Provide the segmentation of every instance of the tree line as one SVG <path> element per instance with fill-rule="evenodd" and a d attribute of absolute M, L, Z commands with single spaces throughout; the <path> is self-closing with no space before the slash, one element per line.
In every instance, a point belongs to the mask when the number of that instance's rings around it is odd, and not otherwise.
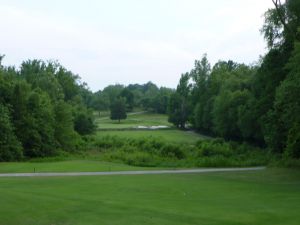
<path fill-rule="evenodd" d="M 85 83 L 81 82 L 79 77 L 55 62 L 50 62 L 46 63 L 38 60 L 30 60 L 23 62 L 19 69 L 1 66 L 1 60 L 5 57 L 1 55 L 0 65 L 0 161 L 5 161 L 16 160 L 24 158 L 51 156 L 56 154 L 62 150 L 71 152 L 77 150 L 82 146 L 83 142 L 82 136 L 88 134 L 92 133 L 95 127 L 93 122 L 92 111 L 87 107 L 86 96 L 89 91 Z"/>
<path fill-rule="evenodd" d="M 205 54 L 201 60 L 196 60 L 192 70 L 182 75 L 175 92 L 171 96 L 169 104 L 169 121 L 181 128 L 190 126 L 202 132 L 222 137 L 229 140 L 247 141 L 267 148 L 274 152 L 297 158 L 300 158 L 300 0 L 290 0 L 283 4 L 279 1 L 272 0 L 276 8 L 268 10 L 265 14 L 265 22 L 261 30 L 267 42 L 269 49 L 265 56 L 260 58 L 259 62 L 252 65 L 246 65 L 230 61 L 220 61 L 211 67 Z"/>
<path fill-rule="evenodd" d="M 80 77 L 69 71 L 57 62 L 46 62 L 39 60 L 29 60 L 22 63 L 19 69 L 9 66 L 3 66 L 1 63 L 4 56 L 0 56 L 0 161 L 4 161 L 19 160 L 25 158 L 53 156 L 62 151 L 73 152 L 85 148 L 86 146 L 84 135 L 92 134 L 95 128 L 93 111 L 106 111 L 111 110 L 111 119 L 122 119 L 126 118 L 126 112 L 132 111 L 134 107 L 159 113 L 166 113 L 170 96 L 175 90 L 163 87 L 159 88 L 154 84 L 150 82 L 142 85 L 136 84 L 126 86 L 120 85 L 110 85 L 102 90 L 94 93 L 89 89 L 86 83 L 82 82 Z"/>
<path fill-rule="evenodd" d="M 211 67 L 205 54 L 201 60 L 196 60 L 193 68 L 188 72 L 182 75 L 176 90 L 157 86 L 150 82 L 144 84 L 118 85 L 110 85 L 94 94 L 79 77 L 56 62 L 44 62 L 40 60 L 30 60 L 23 62 L 19 69 L 8 66 L 2 66 L 1 62 L 4 56 L 0 56 L 0 161 L 7 161 L 25 158 L 50 156 L 62 151 L 75 151 L 86 146 L 84 142 L 84 136 L 92 133 L 95 129 L 93 111 L 116 111 L 111 116 L 118 119 L 124 116 L 125 111 L 131 111 L 135 108 L 161 113 L 167 113 L 170 121 L 180 128 L 184 128 L 188 126 L 208 134 L 222 137 L 227 140 L 244 141 L 268 148 L 273 152 L 296 158 L 300 158 L 300 14 L 300 0 L 289 0 L 283 4 L 278 0 L 273 0 L 275 7 L 265 12 L 265 22 L 262 27 L 261 31 L 267 42 L 269 50 L 265 56 L 260 58 L 258 62 L 252 65 L 247 65 L 230 61 L 220 61 Z"/>
<path fill-rule="evenodd" d="M 90 105 L 92 108 L 100 112 L 103 111 L 111 110 L 112 107 L 116 107 L 116 103 L 120 103 L 117 105 L 125 104 L 126 112 L 131 112 L 134 108 L 138 108 L 142 110 L 151 111 L 164 114 L 168 112 L 167 111 L 170 95 L 175 91 L 173 89 L 164 87 L 159 87 L 151 82 L 144 84 L 131 84 L 127 86 L 121 85 L 120 84 L 110 85 L 101 90 L 98 91 L 92 95 Z"/>

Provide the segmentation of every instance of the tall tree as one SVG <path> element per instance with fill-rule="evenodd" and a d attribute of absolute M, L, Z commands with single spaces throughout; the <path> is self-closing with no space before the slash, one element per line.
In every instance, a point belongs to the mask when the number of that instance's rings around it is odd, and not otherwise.
<path fill-rule="evenodd" d="M 210 74 L 211 68 L 209 62 L 208 62 L 206 54 L 205 54 L 200 61 L 196 60 L 195 63 L 194 69 L 190 72 L 190 75 L 194 83 L 193 84 L 191 98 L 193 109 L 194 114 L 191 118 L 191 121 L 196 128 L 199 129 L 205 129 L 206 125 L 206 119 L 204 115 L 205 113 L 208 109 L 208 97 L 209 99 L 207 87 L 208 83 L 208 81 L 207 83 Z"/>
<path fill-rule="evenodd" d="M 110 116 L 111 120 L 118 120 L 120 124 L 120 120 L 122 119 L 126 119 L 127 118 L 126 109 L 126 103 L 125 99 L 120 97 L 112 103 L 110 111 L 111 111 L 111 115 Z"/>
<path fill-rule="evenodd" d="M 77 132 L 74 131 L 74 119 L 72 113 L 72 109 L 71 105 L 70 105 L 65 102 L 61 100 L 61 101 L 56 102 L 55 107 L 54 105 L 55 119 L 55 130 L 54 135 L 57 142 L 57 146 L 61 149 L 67 151 L 73 151 L 77 149 L 81 139 Z"/>
<path fill-rule="evenodd" d="M 7 161 L 18 160 L 22 158 L 22 149 L 21 144 L 18 140 L 14 132 L 13 124 L 12 124 L 10 119 L 9 110 L 5 106 L 0 103 L 0 155 L 0 161 Z"/>
<path fill-rule="evenodd" d="M 181 128 L 184 129 L 188 120 L 188 118 L 190 114 L 191 108 L 189 100 L 190 94 L 191 85 L 189 82 L 190 77 L 189 73 L 185 73 L 187 74 L 182 74 L 178 85 L 175 93 L 172 94 L 170 98 L 168 113 L 169 116 L 168 121 L 172 123 Z"/>
<path fill-rule="evenodd" d="M 272 114 L 274 119 L 273 124 L 273 132 L 267 132 L 267 138 L 269 146 L 278 151 L 286 150 L 288 155 L 295 157 L 300 158 L 300 148 L 299 150 L 300 142 L 300 98 L 300 42 L 295 42 L 295 49 L 292 56 L 287 64 L 286 69 L 289 71 L 286 79 L 279 86 L 276 91 L 276 97 L 274 103 L 274 109 L 272 110 Z"/>
<path fill-rule="evenodd" d="M 126 111 L 132 112 L 131 111 L 133 110 L 134 102 L 134 96 L 132 92 L 127 88 L 125 88 L 121 91 L 120 96 L 121 97 L 123 97 L 126 101 Z"/>

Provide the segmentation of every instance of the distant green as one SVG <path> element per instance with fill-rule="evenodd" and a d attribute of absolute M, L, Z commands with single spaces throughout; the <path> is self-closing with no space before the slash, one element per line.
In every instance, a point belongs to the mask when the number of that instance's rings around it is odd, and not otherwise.
<path fill-rule="evenodd" d="M 177 143 L 186 143 L 193 144 L 195 143 L 199 140 L 207 138 L 208 137 L 192 132 L 193 131 L 188 132 L 175 129 L 165 130 L 162 129 L 158 130 L 131 130 L 121 131 L 117 130 L 101 131 L 97 132 L 96 137 L 101 137 L 109 135 L 114 136 L 116 136 L 126 138 L 159 138 L 160 140 L 164 140 L 168 142 Z"/>
<path fill-rule="evenodd" d="M 51 225 L 71 224 L 75 225 L 86 224 L 121 225 L 202 225 L 296 225 L 300 224 L 300 171 L 295 170 L 269 169 L 265 171 L 199 174 L 163 175 L 152 175 L 69 177 L 43 177 L 21 178 L 0 178 L 0 225 Z"/>
<path fill-rule="evenodd" d="M 167 115 L 163 114 L 142 113 L 134 114 L 130 113 L 127 115 L 127 119 L 123 120 L 122 119 L 120 124 L 118 121 L 114 121 L 109 118 L 108 116 L 106 117 L 97 117 L 96 119 L 96 123 L 99 129 L 112 129 L 131 128 L 135 128 L 139 126 L 155 126 L 162 125 L 171 127 L 173 125 L 168 122 L 168 120 Z"/>

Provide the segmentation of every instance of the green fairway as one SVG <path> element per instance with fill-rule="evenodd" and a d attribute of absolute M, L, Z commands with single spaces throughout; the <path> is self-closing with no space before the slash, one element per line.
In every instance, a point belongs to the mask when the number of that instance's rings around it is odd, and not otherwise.
<path fill-rule="evenodd" d="M 69 161 L 47 162 L 4 162 L 0 163 L 0 173 L 6 173 L 31 172 L 29 173 L 36 172 L 87 172 L 104 171 L 108 171 L 141 170 L 158 169 L 160 168 L 142 167 L 136 167 L 122 164 L 106 162 L 94 160 L 67 160 Z"/>
<path fill-rule="evenodd" d="M 96 177 L 64 177 L 0 178 L 0 225 L 17 225 L 21 224 L 28 225 L 37 224 L 41 225 L 78 224 L 138 225 L 142 224 L 173 225 L 197 225 L 202 224 L 217 225 L 275 225 L 279 224 L 292 225 L 300 225 L 300 172 L 293 170 L 270 169 L 265 171 L 203 174 L 114 176 Z"/>
<path fill-rule="evenodd" d="M 124 138 L 157 138 L 161 140 L 164 140 L 168 142 L 177 143 L 186 143 L 193 144 L 197 142 L 197 141 L 208 137 L 192 132 L 187 131 L 183 131 L 175 129 L 172 129 L 168 130 L 131 130 L 121 131 L 117 130 L 101 131 L 97 132 L 96 136 L 100 137 L 107 136 L 107 135 L 116 136 Z"/>
<path fill-rule="evenodd" d="M 103 117 L 99 117 L 96 119 L 96 123 L 99 129 L 114 129 L 131 128 L 135 128 L 139 126 L 157 126 L 162 125 L 170 127 L 173 126 L 167 120 L 167 115 L 162 114 L 142 113 L 136 113 L 138 114 L 133 113 L 129 113 L 126 120 L 121 120 L 121 122 L 110 120 L 109 116 Z"/>
<path fill-rule="evenodd" d="M 159 138 L 160 140 L 164 140 L 168 142 L 179 143 L 184 143 L 193 144 L 199 140 L 203 139 L 208 137 L 191 132 L 184 131 L 176 129 L 167 121 L 167 115 L 160 114 L 144 113 L 139 113 L 135 114 L 129 114 L 127 119 L 120 122 L 110 120 L 108 117 L 104 117 L 96 119 L 97 126 L 100 130 L 96 135 L 96 137 L 101 137 L 109 135 L 114 136 L 125 138 Z M 155 126 L 160 126 L 160 125 L 169 127 L 172 129 L 164 129 L 152 130 L 138 129 L 128 130 L 130 128 L 136 128 L 139 126 L 144 126 L 148 127 Z M 121 130 L 123 129 L 128 129 L 126 130 Z"/>

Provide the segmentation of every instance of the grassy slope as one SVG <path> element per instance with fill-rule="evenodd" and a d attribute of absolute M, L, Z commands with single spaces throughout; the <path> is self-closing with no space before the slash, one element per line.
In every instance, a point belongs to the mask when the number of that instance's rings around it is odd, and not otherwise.
<path fill-rule="evenodd" d="M 42 225 L 57 224 L 93 224 L 126 225 L 155 224 L 160 225 L 213 224 L 231 225 L 235 224 L 254 225 L 275 225 L 279 224 L 292 225 L 300 225 L 300 171 L 291 170 L 270 169 L 262 172 L 201 174 L 179 175 L 150 175 L 95 177 L 7 178 L 0 178 L 0 225 L 9 225 L 22 224 L 26 225 L 37 224 Z"/>

